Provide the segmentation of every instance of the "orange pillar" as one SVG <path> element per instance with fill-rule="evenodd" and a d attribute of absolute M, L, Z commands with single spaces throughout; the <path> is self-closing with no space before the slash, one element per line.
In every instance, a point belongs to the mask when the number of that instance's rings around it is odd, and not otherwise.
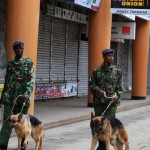
<path fill-rule="evenodd" d="M 132 67 L 132 94 L 131 98 L 134 99 L 144 99 L 146 98 L 147 84 L 148 65 L 148 61 L 149 47 L 149 40 L 150 26 L 149 21 L 144 20 L 139 18 L 136 18 L 136 37 L 134 41 L 133 42 L 133 53 L 132 60 L 133 58 Z"/>
<path fill-rule="evenodd" d="M 89 79 L 91 75 L 93 70 L 94 69 L 101 64 L 103 60 L 102 58 L 101 51 L 106 48 L 110 48 L 111 33 L 112 15 L 110 10 L 111 4 L 111 0 L 102 0 L 100 6 L 99 10 L 97 12 L 91 11 L 90 15 L 89 16 L 89 35 L 89 65 L 88 69 L 89 69 L 88 73 L 89 77 Z M 93 101 L 92 96 L 90 92 L 88 92 L 88 106 L 91 107 L 93 103 Z"/>
<path fill-rule="evenodd" d="M 37 54 L 38 34 L 39 18 L 40 4 L 40 0 L 7 0 L 7 37 L 6 41 L 7 41 L 6 45 L 7 53 L 7 61 L 11 59 L 14 55 L 12 48 L 12 46 L 13 42 L 17 40 L 21 40 L 25 43 L 25 47 L 24 54 L 32 60 L 34 64 L 34 69 L 36 72 L 36 60 Z M 31 106 L 28 113 L 33 114 L 34 110 L 34 91 L 31 96 Z"/>

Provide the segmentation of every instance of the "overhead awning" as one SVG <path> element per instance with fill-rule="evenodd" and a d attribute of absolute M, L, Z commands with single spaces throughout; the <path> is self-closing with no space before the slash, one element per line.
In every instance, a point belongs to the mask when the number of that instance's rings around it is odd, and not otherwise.
<path fill-rule="evenodd" d="M 118 14 L 132 21 L 135 21 L 135 18 L 138 17 L 148 21 L 150 21 L 150 15 L 140 15 L 126 14 Z"/>
<path fill-rule="evenodd" d="M 135 15 L 131 14 L 118 14 L 132 21 L 135 21 Z"/>
<path fill-rule="evenodd" d="M 142 19 L 150 21 L 150 15 L 136 15 L 136 17 L 142 18 Z"/>

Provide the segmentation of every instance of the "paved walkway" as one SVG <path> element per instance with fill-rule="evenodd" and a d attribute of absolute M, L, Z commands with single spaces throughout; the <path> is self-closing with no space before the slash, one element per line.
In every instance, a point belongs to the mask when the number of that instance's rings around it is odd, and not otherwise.
<path fill-rule="evenodd" d="M 42 101 L 37 101 L 35 102 L 35 106 L 34 115 L 42 120 L 45 126 L 45 129 L 51 128 L 68 124 L 80 121 L 89 119 L 90 117 L 90 115 L 93 110 L 93 108 L 91 107 L 87 107 L 87 99 L 86 97 L 84 98 L 75 98 L 48 100 L 44 102 Z M 145 100 L 131 100 L 131 93 L 129 92 L 130 93 L 125 93 L 123 94 L 120 106 L 118 106 L 118 110 L 116 111 L 123 111 L 134 108 L 143 106 L 148 105 L 150 104 L 150 92 L 148 92 L 147 97 Z"/>
<path fill-rule="evenodd" d="M 35 101 L 35 106 L 34 115 L 38 118 L 44 123 L 45 129 L 56 127 L 85 120 L 90 119 L 90 115 L 93 110 L 93 108 L 91 107 L 87 107 L 87 97 L 83 97 L 85 98 L 76 98 L 58 99 L 54 99 L 45 101 Z M 124 93 L 122 97 L 121 103 L 117 110 L 118 112 L 121 111 L 125 111 L 129 109 L 130 109 L 147 105 L 150 105 L 150 92 L 148 92 L 147 97 L 145 100 L 131 100 L 131 94 L 129 93 Z M 12 134 L 13 137 L 14 133 L 14 131 Z M 0 129 L 1 127 L 1 122 L 0 124 Z"/>

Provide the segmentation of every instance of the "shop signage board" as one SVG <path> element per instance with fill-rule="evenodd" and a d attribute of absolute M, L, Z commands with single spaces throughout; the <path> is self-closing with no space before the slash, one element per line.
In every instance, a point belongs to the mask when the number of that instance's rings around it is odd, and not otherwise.
<path fill-rule="evenodd" d="M 115 14 L 128 14 L 143 15 L 150 15 L 150 1 L 148 0 L 112 0 L 111 5 L 111 12 Z"/>
<path fill-rule="evenodd" d="M 58 7 L 52 6 L 53 5 L 48 5 L 48 8 L 47 15 L 52 16 L 59 18 L 65 19 L 68 20 L 77 22 L 85 24 L 87 23 L 86 19 L 87 21 L 87 16 L 83 14 L 79 13 L 66 9 Z"/>
<path fill-rule="evenodd" d="M 60 16 L 64 19 L 73 21 L 82 23 L 86 24 L 87 23 L 86 19 L 87 21 L 87 16 L 83 14 L 75 12 L 70 10 L 64 9 L 62 9 L 62 16 Z"/>
<path fill-rule="evenodd" d="M 96 11 L 99 9 L 100 4 L 101 0 L 75 0 L 74 3 L 79 5 L 93 10 Z"/>
<path fill-rule="evenodd" d="M 134 22 L 113 22 L 112 25 L 111 34 L 111 38 L 126 39 L 135 39 L 135 35 L 136 23 Z"/>

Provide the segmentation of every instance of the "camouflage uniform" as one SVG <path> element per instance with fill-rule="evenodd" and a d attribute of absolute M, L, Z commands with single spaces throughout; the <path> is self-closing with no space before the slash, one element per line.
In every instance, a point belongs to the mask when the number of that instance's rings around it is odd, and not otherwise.
<path fill-rule="evenodd" d="M 99 96 L 97 92 L 99 91 L 97 90 L 101 90 L 105 91 L 107 96 L 110 97 L 115 93 L 117 94 L 116 101 L 116 103 L 111 105 L 107 111 L 106 111 L 105 115 L 110 115 L 115 116 L 116 111 L 118 103 L 119 103 L 121 95 L 123 91 L 122 86 L 122 70 L 113 65 L 110 65 L 108 69 L 105 66 L 103 62 L 101 65 L 94 70 L 90 79 L 89 84 L 90 90 L 93 96 L 93 100 L 95 115 L 98 116 L 102 114 L 108 105 L 111 100 L 112 99 L 108 99 L 103 96 Z"/>
<path fill-rule="evenodd" d="M 6 119 L 10 116 L 12 109 L 13 106 L 15 102 L 15 106 L 13 112 L 14 114 L 19 113 L 20 113 L 22 108 L 22 104 L 19 104 L 17 101 L 16 104 L 15 101 L 15 100 L 19 95 L 23 95 L 29 97 L 26 99 L 26 103 L 25 106 L 23 110 L 23 113 L 27 113 L 28 109 L 30 105 L 30 95 L 33 89 L 34 83 L 34 73 L 32 60 L 26 57 L 27 56 L 23 56 L 18 60 L 20 61 L 16 61 L 16 58 L 14 58 L 8 63 L 6 72 L 4 88 L 2 92 L 1 100 L 0 103 L 2 103 L 5 105 L 4 116 L 4 120 Z M 2 127 L 0 134 L 0 144 L 8 145 L 9 138 L 12 130 L 9 125 L 10 124 L 9 120 L 5 121 L 4 121 Z"/>

